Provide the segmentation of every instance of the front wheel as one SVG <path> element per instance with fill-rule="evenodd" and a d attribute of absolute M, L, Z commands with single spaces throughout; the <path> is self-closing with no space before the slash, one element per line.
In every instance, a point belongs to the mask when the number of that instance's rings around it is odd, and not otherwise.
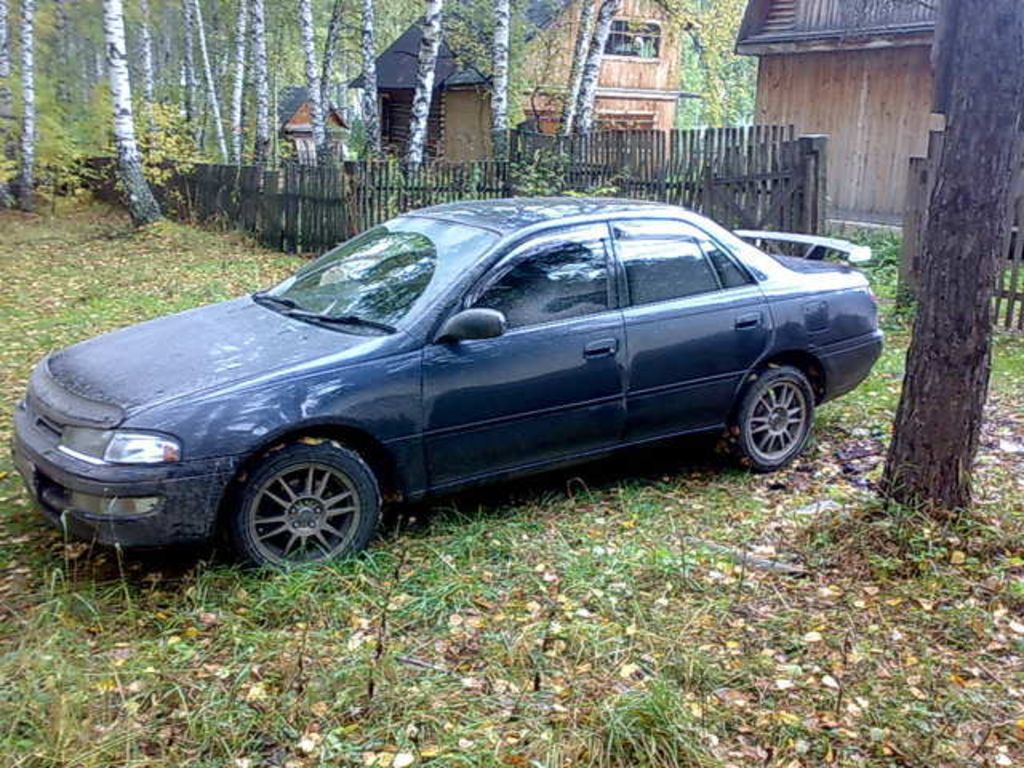
<path fill-rule="evenodd" d="M 229 533 L 235 552 L 252 565 L 283 568 L 329 561 L 363 549 L 374 534 L 380 517 L 381 495 L 373 472 L 358 454 L 335 443 L 325 442 L 317 444 L 300 443 L 287 446 L 266 456 L 255 468 L 243 488 L 238 505 L 229 523 Z"/>
<path fill-rule="evenodd" d="M 815 401 L 812 388 L 806 376 L 796 368 L 785 366 L 764 371 L 744 394 L 733 429 L 736 450 L 743 464 L 759 472 L 770 472 L 784 467 L 799 455 L 805 448 L 811 432 L 815 410 Z"/>

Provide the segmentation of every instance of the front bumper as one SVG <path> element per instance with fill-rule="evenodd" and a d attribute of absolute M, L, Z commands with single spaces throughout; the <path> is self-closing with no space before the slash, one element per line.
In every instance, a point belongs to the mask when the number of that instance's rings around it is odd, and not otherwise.
<path fill-rule="evenodd" d="M 224 491 L 236 471 L 236 461 L 230 458 L 187 462 L 159 467 L 95 465 L 80 461 L 57 451 L 55 438 L 38 425 L 32 414 L 24 407 L 15 411 L 13 455 L 15 465 L 44 516 L 75 539 L 130 548 L 193 544 L 209 541 L 215 533 L 218 513 Z M 143 513 L 97 514 L 96 509 L 109 508 L 111 500 L 145 499 Z"/>

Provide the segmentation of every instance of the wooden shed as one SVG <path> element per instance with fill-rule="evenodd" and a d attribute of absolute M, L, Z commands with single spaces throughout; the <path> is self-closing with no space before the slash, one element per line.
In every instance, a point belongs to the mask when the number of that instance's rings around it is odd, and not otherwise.
<path fill-rule="evenodd" d="M 930 53 L 936 14 L 934 4 L 911 0 L 750 0 L 738 38 L 737 53 L 759 56 L 756 120 L 762 123 L 795 125 L 798 132 L 829 134 L 829 191 L 830 218 L 846 221 L 897 224 L 902 221 L 910 157 L 926 153 L 930 127 L 933 83 Z"/>

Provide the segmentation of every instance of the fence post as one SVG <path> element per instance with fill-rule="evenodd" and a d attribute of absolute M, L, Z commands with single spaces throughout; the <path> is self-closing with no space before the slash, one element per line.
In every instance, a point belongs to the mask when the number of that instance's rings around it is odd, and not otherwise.
<path fill-rule="evenodd" d="M 923 157 L 912 157 L 910 161 L 904 216 L 902 252 L 898 278 L 897 299 L 897 306 L 902 308 L 910 305 L 916 297 L 918 269 L 929 200 L 930 183 L 929 160 Z"/>
<path fill-rule="evenodd" d="M 828 135 L 805 135 L 798 138 L 800 161 L 803 170 L 804 190 L 802 225 L 803 231 L 810 234 L 820 234 L 824 232 L 827 214 L 827 157 Z"/>

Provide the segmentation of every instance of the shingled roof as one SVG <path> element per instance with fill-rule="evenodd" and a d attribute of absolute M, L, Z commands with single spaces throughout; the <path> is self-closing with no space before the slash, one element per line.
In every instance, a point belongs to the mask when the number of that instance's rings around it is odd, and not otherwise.
<path fill-rule="evenodd" d="M 922 0 L 750 0 L 738 38 L 737 52 L 747 54 L 793 52 L 831 47 L 856 48 L 927 43 L 934 31 L 936 16 L 935 3 Z"/>

